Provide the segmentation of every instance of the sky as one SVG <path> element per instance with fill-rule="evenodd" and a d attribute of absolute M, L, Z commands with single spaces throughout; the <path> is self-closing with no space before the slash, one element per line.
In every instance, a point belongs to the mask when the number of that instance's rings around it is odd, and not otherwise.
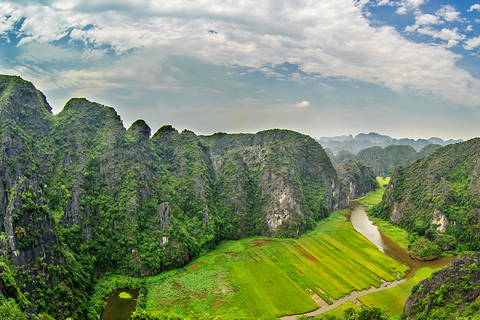
<path fill-rule="evenodd" d="M 137 119 L 144 119 L 154 132 L 163 125 L 171 125 L 180 131 L 187 129 L 199 134 L 254 132 L 274 128 L 290 129 L 316 137 L 375 132 L 398 138 L 420 138 L 467 139 L 480 136 L 480 0 L 235 0 L 37 0 L 0 0 L 0 73 L 19 76 L 31 82 L 45 94 L 56 115 L 70 98 L 81 97 L 115 108 L 127 128 Z"/>

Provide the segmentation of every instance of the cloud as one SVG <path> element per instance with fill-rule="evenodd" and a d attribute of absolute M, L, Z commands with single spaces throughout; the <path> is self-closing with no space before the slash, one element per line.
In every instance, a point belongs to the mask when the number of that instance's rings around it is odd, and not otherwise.
<path fill-rule="evenodd" d="M 389 0 L 378 0 L 377 4 L 378 6 L 385 5 L 393 5 L 393 1 Z"/>
<path fill-rule="evenodd" d="M 229 68 L 237 67 L 260 72 L 274 79 L 294 80 L 298 83 L 313 78 L 333 78 L 371 83 L 399 92 L 431 92 L 460 103 L 480 105 L 480 82 L 455 64 L 459 56 L 445 48 L 465 38 L 455 29 L 433 30 L 427 26 L 441 23 L 430 15 L 419 16 L 417 22 L 419 32 L 447 41 L 447 46 L 436 46 L 408 41 L 391 26 L 374 27 L 362 12 L 360 6 L 366 3 L 347 0 L 323 0 L 304 5 L 292 0 L 283 1 L 280 7 L 276 2 L 248 0 L 226 4 L 221 0 L 210 0 L 208 6 L 201 2 L 183 0 L 171 1 L 136 1 L 132 0 L 112 1 L 52 1 L 50 7 L 30 2 L 0 2 L 0 12 L 9 17 L 5 24 L 2 36 L 17 23 L 22 22 L 18 30 L 20 48 L 34 43 L 51 44 L 57 42 L 67 42 L 81 52 L 78 58 L 86 62 L 103 61 L 109 54 L 116 63 L 101 66 L 102 72 L 96 75 L 107 77 L 99 87 L 107 90 L 136 81 L 138 85 L 158 80 L 162 70 L 156 68 L 168 56 L 185 56 L 207 64 Z M 62 73 L 73 71 L 66 80 L 72 85 L 85 86 L 84 76 L 71 70 L 60 70 L 54 79 L 61 85 Z M 399 8 L 406 11 L 419 8 L 425 0 L 402 0 Z M 438 15 L 449 21 L 459 17 L 453 7 L 446 6 L 439 10 Z M 287 62 L 298 67 L 298 71 L 285 75 L 274 68 Z M 179 85 L 161 82 L 160 87 L 180 90 Z M 110 76 L 109 69 L 120 71 L 117 78 Z M 207 30 L 215 30 L 219 34 L 210 34 Z M 377 3 L 387 4 L 386 0 Z"/>
<path fill-rule="evenodd" d="M 458 32 L 458 28 L 450 29 L 444 28 L 439 31 L 431 28 L 430 27 L 427 27 L 423 28 L 419 28 L 417 31 L 421 34 L 432 36 L 433 38 L 437 38 L 448 41 L 451 40 L 461 40 L 465 39 L 465 35 L 461 34 Z"/>
<path fill-rule="evenodd" d="M 416 16 L 416 24 L 418 25 L 422 25 L 439 24 L 443 23 L 438 17 L 430 14 L 424 14 Z"/>
<path fill-rule="evenodd" d="M 459 21 L 461 20 L 459 16 L 460 16 L 460 12 L 456 11 L 454 7 L 450 5 L 445 5 L 435 13 L 437 14 L 437 15 L 444 18 L 447 21 Z"/>
<path fill-rule="evenodd" d="M 468 12 L 473 12 L 471 11 L 476 10 L 480 12 L 480 4 L 473 4 L 468 10 Z"/>
<path fill-rule="evenodd" d="M 408 26 L 404 29 L 408 32 L 412 32 L 418 29 L 420 27 L 418 26 L 430 25 L 443 24 L 443 20 L 442 22 L 437 16 L 429 14 L 420 14 L 415 16 L 415 24 L 410 26 Z"/>
<path fill-rule="evenodd" d="M 465 43 L 463 47 L 467 50 L 473 50 L 478 47 L 480 46 L 480 36 L 478 37 L 472 38 L 465 41 Z"/>
<path fill-rule="evenodd" d="M 400 15 L 406 14 L 408 10 L 415 9 L 419 8 L 419 7 L 425 3 L 425 0 L 401 0 L 401 2 L 396 4 L 400 6 L 399 7 L 396 11 L 397 14 L 402 14 Z"/>
<path fill-rule="evenodd" d="M 301 108 L 308 108 L 310 106 L 310 102 L 306 101 L 301 101 L 303 102 L 297 102 L 295 105 L 296 107 Z"/>

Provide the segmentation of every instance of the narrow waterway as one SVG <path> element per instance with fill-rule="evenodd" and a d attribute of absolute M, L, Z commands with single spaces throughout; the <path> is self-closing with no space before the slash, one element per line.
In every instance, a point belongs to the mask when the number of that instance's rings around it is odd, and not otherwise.
<path fill-rule="evenodd" d="M 363 235 L 374 244 L 383 252 L 406 265 L 410 266 L 411 269 L 404 279 L 396 281 L 383 283 L 379 288 L 372 287 L 367 290 L 353 292 L 350 294 L 338 300 L 333 301 L 333 304 L 329 305 L 321 299 L 317 302 L 320 308 L 311 312 L 304 314 L 280 317 L 283 320 L 294 320 L 301 316 L 306 316 L 308 317 L 318 315 L 330 310 L 337 308 L 348 301 L 354 302 L 360 297 L 378 291 L 393 287 L 405 281 L 413 276 L 418 268 L 423 267 L 437 268 L 442 267 L 448 264 L 452 258 L 443 258 L 432 261 L 417 261 L 410 258 L 408 252 L 383 234 L 378 229 L 369 219 L 361 203 L 355 200 L 351 200 L 349 204 L 351 211 L 351 215 L 350 219 L 355 229 Z"/>

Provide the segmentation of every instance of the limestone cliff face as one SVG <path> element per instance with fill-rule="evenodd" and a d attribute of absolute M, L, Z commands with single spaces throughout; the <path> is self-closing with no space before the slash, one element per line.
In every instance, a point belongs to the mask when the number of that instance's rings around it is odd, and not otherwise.
<path fill-rule="evenodd" d="M 227 180 L 222 180 L 222 188 L 220 194 L 231 205 L 226 208 L 226 214 L 236 220 L 240 219 L 240 224 L 245 226 L 245 221 L 257 221 L 244 232 L 275 236 L 279 234 L 292 236 L 311 227 L 312 222 L 328 215 L 328 211 L 348 206 L 348 199 L 341 197 L 341 187 L 335 171 L 327 155 L 319 144 L 310 137 L 286 130 L 270 130 L 252 134 L 229 135 L 221 133 L 201 137 L 210 147 L 212 161 L 217 173 L 217 178 L 223 179 L 225 173 L 227 174 Z M 228 190 L 239 190 L 238 194 L 226 192 Z M 228 167 L 232 172 L 225 172 Z"/>
<path fill-rule="evenodd" d="M 438 150 L 425 159 L 420 159 L 408 166 L 396 168 L 384 195 L 381 205 L 382 214 L 386 217 L 413 231 L 423 234 L 429 228 L 455 236 L 457 240 L 474 249 L 478 248 L 480 239 L 478 232 L 480 225 L 480 184 L 479 180 L 480 166 L 480 139 L 476 138 L 468 141 L 447 146 Z"/>
<path fill-rule="evenodd" d="M 376 181 L 376 176 L 372 169 L 360 161 L 356 161 L 352 159 L 348 159 L 335 165 L 336 171 L 343 186 L 343 191 L 348 199 L 355 199 L 365 195 L 369 192 L 376 189 L 378 185 Z"/>
<path fill-rule="evenodd" d="M 45 97 L 31 84 L 16 77 L 0 77 L 0 88 L 1 154 L 0 172 L 2 179 L 0 186 L 0 239 L 1 259 L 11 266 L 3 265 L 2 278 L 3 285 L 9 289 L 4 294 L 17 300 L 33 313 L 37 311 L 46 311 L 50 308 L 38 298 L 42 296 L 54 305 L 58 313 L 73 315 L 77 310 L 77 306 L 68 304 L 62 298 L 60 292 L 72 294 L 77 284 L 79 290 L 85 289 L 83 284 L 77 283 L 71 272 L 72 263 L 65 248 L 59 238 L 54 219 L 47 198 L 49 187 L 48 178 L 53 172 L 54 152 L 51 142 L 51 131 L 54 125 L 54 120 Z M 5 277 L 8 273 L 17 275 L 14 280 Z M 21 291 L 12 289 L 12 287 L 21 288 Z M 26 300 L 25 296 L 29 297 L 30 301 Z M 69 283 L 64 282 L 68 277 Z"/>

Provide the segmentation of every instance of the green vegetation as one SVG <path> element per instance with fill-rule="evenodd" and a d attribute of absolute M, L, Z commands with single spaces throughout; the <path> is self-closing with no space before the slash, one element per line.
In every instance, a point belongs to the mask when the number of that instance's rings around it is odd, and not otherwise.
<path fill-rule="evenodd" d="M 466 254 L 449 266 L 435 273 L 412 288 L 412 294 L 408 299 L 405 306 L 404 315 L 416 319 L 476 319 L 480 313 L 480 305 L 478 302 L 478 284 L 480 280 L 480 274 L 478 266 L 480 263 L 480 254 Z"/>
<path fill-rule="evenodd" d="M 372 167 L 374 173 L 378 176 L 390 176 L 396 166 L 403 166 L 408 165 L 419 159 L 424 158 L 442 146 L 438 145 L 431 145 L 424 148 L 417 153 L 413 147 L 409 145 L 389 145 L 384 148 L 377 146 L 361 150 L 358 153 L 355 157 L 355 160 L 363 162 Z"/>
<path fill-rule="evenodd" d="M 359 197 L 364 195 L 370 191 L 375 190 L 377 186 L 375 179 L 375 175 L 370 167 L 364 164 L 363 162 L 349 159 L 335 165 L 335 169 L 341 182 L 346 187 L 342 188 L 345 193 L 345 197 L 349 197 L 351 199 L 355 199 Z"/>
<path fill-rule="evenodd" d="M 368 294 L 359 298 L 359 301 L 364 305 L 370 308 L 373 307 L 378 307 L 380 308 L 387 307 L 390 311 L 392 315 L 400 315 L 403 311 L 404 306 L 407 299 L 411 294 L 412 288 L 418 284 L 422 280 L 429 277 L 434 272 L 440 269 L 423 268 L 419 268 L 413 277 L 402 283 L 392 288 Z"/>
<path fill-rule="evenodd" d="M 316 229 L 296 239 L 254 238 L 247 238 L 233 242 L 222 243 L 216 250 L 192 262 L 189 266 L 182 269 L 170 271 L 148 279 L 147 311 L 171 312 L 187 316 L 190 310 L 199 314 L 207 313 L 221 316 L 226 319 L 242 317 L 249 318 L 303 313 L 319 308 L 310 296 L 316 295 L 328 302 L 346 295 L 350 292 L 364 289 L 382 284 L 380 278 L 388 281 L 397 280 L 397 274 L 403 274 L 408 268 L 379 251 L 361 235 L 356 232 L 350 222 L 346 220 L 347 211 L 336 211 L 327 219 L 319 223 Z"/>
<path fill-rule="evenodd" d="M 429 229 L 442 230 L 446 234 L 454 238 L 453 242 L 458 242 L 460 250 L 474 250 L 480 248 L 480 236 L 477 231 L 480 227 L 480 178 L 478 169 L 480 154 L 480 139 L 476 138 L 465 142 L 447 146 L 438 150 L 425 159 L 417 161 L 406 167 L 400 167 L 396 169 L 392 178 L 393 183 L 389 189 L 375 214 L 385 219 L 390 219 L 395 206 L 398 206 L 394 218 L 395 222 L 409 231 L 424 238 Z"/>
<path fill-rule="evenodd" d="M 9 309 L 21 319 L 26 315 L 31 318 L 97 320 L 106 295 L 114 288 L 131 287 L 140 288 L 137 317 L 163 317 L 162 313 L 171 311 L 183 316 L 236 314 L 246 317 L 271 317 L 276 315 L 303 312 L 317 308 L 311 295 L 329 302 L 351 292 L 396 279 L 407 268 L 388 258 L 355 232 L 343 214 L 337 212 L 324 222 L 332 209 L 345 206 L 351 181 L 361 194 L 372 186 L 371 170 L 359 162 L 345 161 L 344 176 L 337 174 L 324 150 L 310 137 L 288 130 L 269 130 L 255 134 L 228 135 L 221 133 L 202 138 L 187 130 L 180 133 L 170 126 L 161 127 L 151 138 L 151 130 L 143 120 L 137 120 L 126 131 L 115 109 L 82 99 L 71 99 L 59 114 L 53 115 L 45 97 L 31 84 L 16 77 L 1 76 L 0 81 L 0 131 L 2 154 L 9 158 L 2 162 L 0 192 L 4 198 L 3 221 L 0 225 L 2 292 L 0 299 L 0 312 Z M 446 225 L 448 237 L 441 238 L 437 245 L 443 249 L 457 245 L 462 249 L 478 247 L 478 178 L 470 168 L 476 168 L 478 156 L 475 151 L 462 149 L 454 156 L 463 162 L 445 164 L 444 181 L 436 168 L 426 175 L 435 177 L 430 189 L 421 182 L 410 183 L 410 170 L 399 169 L 395 172 L 396 190 L 388 196 L 398 202 L 410 200 L 415 204 L 399 223 L 422 236 L 433 236 L 432 209 L 454 222 Z M 388 219 L 387 207 L 391 205 L 387 196 L 381 210 L 371 212 Z M 222 241 L 247 237 L 236 243 Z M 371 311 L 358 310 L 358 317 Z M 370 202 L 377 201 L 379 197 L 372 194 Z M 186 267 L 188 263 L 198 257 L 203 257 Z M 151 275 L 146 284 L 141 279 Z M 413 165 L 424 166 L 420 160 Z M 402 155 L 397 149 L 395 157 Z"/>
<path fill-rule="evenodd" d="M 129 293 L 125 292 L 121 292 L 119 295 L 120 298 L 125 299 L 132 299 L 132 297 Z"/>

